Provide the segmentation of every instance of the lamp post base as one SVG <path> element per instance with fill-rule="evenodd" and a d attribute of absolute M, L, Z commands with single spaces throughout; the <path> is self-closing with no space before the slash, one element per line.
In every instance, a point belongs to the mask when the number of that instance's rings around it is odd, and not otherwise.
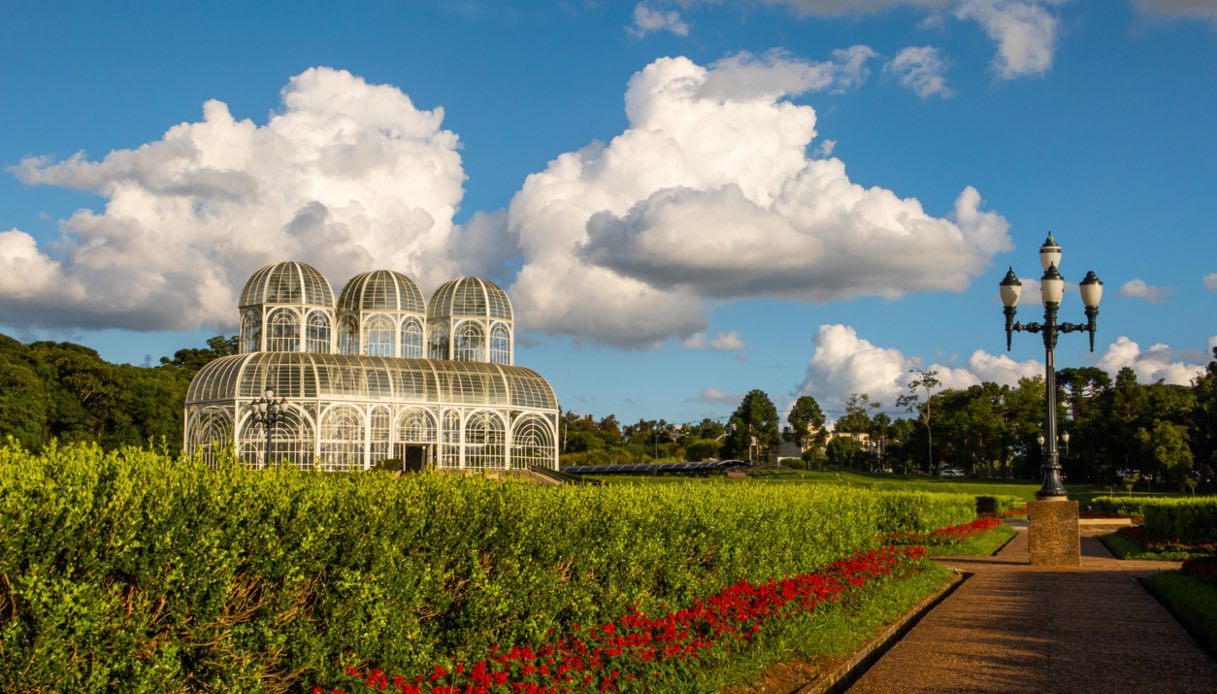
<path fill-rule="evenodd" d="M 1051 497 L 1047 499 L 1028 502 L 1028 536 L 1030 563 L 1032 567 L 1075 568 L 1080 567 L 1079 503 L 1062 497 Z"/>

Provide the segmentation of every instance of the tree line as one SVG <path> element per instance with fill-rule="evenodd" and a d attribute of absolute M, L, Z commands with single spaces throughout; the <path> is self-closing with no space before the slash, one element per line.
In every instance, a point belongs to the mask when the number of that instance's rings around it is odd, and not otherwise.
<path fill-rule="evenodd" d="M 1043 377 L 1022 378 L 1014 386 L 986 382 L 963 389 L 942 388 L 935 371 L 917 370 L 894 405 L 908 416 L 893 417 L 866 393 L 853 393 L 846 402 L 844 414 L 831 424 L 814 396 L 798 397 L 782 423 L 770 397 L 759 389 L 747 393 L 727 422 L 711 419 L 686 424 L 644 419 L 622 426 L 612 414 L 599 420 L 567 411 L 562 417 L 561 448 L 563 465 L 739 458 L 759 463 L 773 460 L 783 439 L 798 444 L 801 456 L 782 461 L 793 466 L 932 474 L 944 467 L 959 468 L 971 477 L 1038 479 L 1047 447 L 1040 444 L 1046 389 Z M 1185 487 L 1194 484 L 1211 488 L 1217 481 L 1217 351 L 1214 347 L 1213 360 L 1190 386 L 1138 383 L 1132 368 L 1120 369 L 1114 379 L 1097 367 L 1061 369 L 1057 374 L 1058 431 L 1070 435 L 1057 446 L 1066 478 L 1072 482 L 1113 483 L 1136 472 L 1144 480 Z"/>
<path fill-rule="evenodd" d="M 623 425 L 612 414 L 599 419 L 566 411 L 560 416 L 560 447 L 562 465 L 738 458 L 760 463 L 776 459 L 782 441 L 794 443 L 802 454 L 787 463 L 802 466 L 931 473 L 945 466 L 960 468 L 973 477 L 1032 479 L 1038 477 L 1044 454 L 1038 439 L 1044 414 L 1045 385 L 1042 377 L 1026 378 L 1011 386 L 988 382 L 962 389 L 942 389 L 934 371 L 917 371 L 893 406 L 908 416 L 893 417 L 866 393 L 852 393 L 841 416 L 829 426 L 818 402 L 811 396 L 798 397 L 783 422 L 769 396 L 761 390 L 749 391 L 729 418 L 683 423 L 644 419 Z M 195 373 L 212 359 L 237 352 L 237 337 L 214 336 L 202 347 L 181 349 L 152 368 L 108 363 L 90 348 L 67 342 L 42 341 L 25 344 L 0 334 L 0 437 L 11 436 L 28 450 L 39 451 L 51 441 L 96 441 L 105 448 L 163 442 L 172 449 L 181 444 L 185 393 Z M 1217 478 L 1217 346 L 1212 361 L 1190 386 L 1138 383 L 1132 369 L 1124 368 L 1113 378 L 1099 368 L 1066 368 L 1057 373 L 1058 430 L 1069 433 L 1068 447 L 1061 443 L 1061 459 L 1068 481 L 1114 482 L 1124 473 L 1139 472 L 1142 477 L 1184 486 L 1189 479 L 1211 485 Z"/>
<path fill-rule="evenodd" d="M 207 341 L 207 347 L 180 349 L 171 357 L 161 357 L 155 368 L 107 362 L 93 349 L 68 342 L 40 341 L 26 344 L 0 334 L 0 438 L 11 436 L 26 449 L 38 452 L 55 439 L 61 442 L 95 441 L 108 450 L 126 445 L 163 445 L 174 451 L 181 446 L 184 404 L 188 385 L 198 369 L 216 357 L 237 353 L 237 337 L 216 336 Z"/>

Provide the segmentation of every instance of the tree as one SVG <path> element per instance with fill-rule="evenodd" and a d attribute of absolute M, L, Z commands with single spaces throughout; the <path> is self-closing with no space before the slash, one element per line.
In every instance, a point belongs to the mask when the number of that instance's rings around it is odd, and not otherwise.
<path fill-rule="evenodd" d="M 758 389 L 754 389 L 745 395 L 740 404 L 729 420 L 728 428 L 729 432 L 723 445 L 724 455 L 742 458 L 768 460 L 771 451 L 780 440 L 778 416 L 777 410 L 766 393 Z"/>
<path fill-rule="evenodd" d="M 934 468 L 932 437 L 930 396 L 933 390 L 941 385 L 941 381 L 937 377 L 937 371 L 913 369 L 910 372 L 918 375 L 907 384 L 909 392 L 898 397 L 896 405 L 910 411 L 919 410 L 918 419 L 925 425 L 927 434 L 927 448 L 929 469 L 931 473 Z M 925 390 L 925 400 L 923 404 L 918 390 Z"/>
<path fill-rule="evenodd" d="M 827 436 L 827 432 L 825 428 L 825 416 L 817 401 L 811 395 L 804 395 L 797 399 L 787 418 L 790 428 L 790 439 L 805 449 L 809 444 L 814 447 L 822 446 Z"/>
<path fill-rule="evenodd" d="M 1188 446 L 1188 432 L 1186 427 L 1166 421 L 1157 420 L 1151 429 L 1139 429 L 1137 435 L 1143 449 L 1148 455 L 1149 461 L 1158 469 L 1165 471 L 1169 477 L 1177 475 L 1180 491 L 1184 491 L 1186 474 L 1192 468 L 1193 460 L 1192 452 Z"/>
<path fill-rule="evenodd" d="M 834 436 L 827 446 L 826 451 L 828 463 L 835 466 L 839 470 L 845 467 L 853 467 L 861 456 L 862 452 L 862 446 L 860 442 L 853 438 L 845 436 Z"/>

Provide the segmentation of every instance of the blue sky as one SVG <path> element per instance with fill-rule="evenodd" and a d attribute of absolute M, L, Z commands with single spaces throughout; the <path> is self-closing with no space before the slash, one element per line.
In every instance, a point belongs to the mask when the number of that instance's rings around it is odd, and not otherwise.
<path fill-rule="evenodd" d="M 912 368 L 934 366 L 951 386 L 1043 373 L 1039 337 L 1017 334 L 1007 359 L 996 285 L 1011 264 L 1025 280 L 1040 276 L 1036 250 L 1050 228 L 1065 249 L 1061 272 L 1075 283 L 1091 268 L 1106 282 L 1094 355 L 1081 334 L 1061 337 L 1058 365 L 1133 366 L 1141 380 L 1186 383 L 1217 341 L 1217 241 L 1217 4 L 1163 0 L 787 0 L 652 2 L 480 3 L 218 3 L 187 5 L 8 2 L 0 15 L 0 330 L 22 339 L 68 339 L 93 346 L 109 359 L 141 363 L 235 328 L 235 294 L 254 268 L 289 256 L 318 266 L 338 289 L 355 272 L 387 266 L 414 276 L 427 291 L 456 274 L 488 274 L 511 292 L 518 316 L 517 361 L 548 376 L 566 410 L 683 421 L 728 415 L 745 391 L 761 387 L 783 408 L 798 394 L 811 393 L 833 414 L 852 391 L 891 406 Z M 1081 304 L 1071 286 L 1062 317 L 1080 321 Z M 1034 284 L 1019 318 L 1038 319 Z"/>

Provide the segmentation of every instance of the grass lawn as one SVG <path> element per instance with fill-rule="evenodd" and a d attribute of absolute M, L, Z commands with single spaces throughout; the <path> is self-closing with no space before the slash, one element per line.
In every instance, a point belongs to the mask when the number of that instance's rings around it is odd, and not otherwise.
<path fill-rule="evenodd" d="M 951 572 L 928 561 L 923 568 L 902 580 L 889 582 L 860 603 L 847 606 L 834 606 L 808 619 L 800 620 L 779 632 L 767 634 L 752 645 L 757 646 L 737 654 L 721 668 L 709 669 L 696 691 L 723 691 L 732 694 L 750 694 L 756 692 L 797 690 L 801 685 L 829 672 L 885 628 L 899 619 L 927 597 L 942 589 L 952 577 Z"/>
<path fill-rule="evenodd" d="M 950 556 L 990 556 L 1016 536 L 1018 531 L 1003 523 L 989 531 L 964 541 L 947 545 L 925 545 L 930 554 L 935 557 Z"/>
<path fill-rule="evenodd" d="M 1217 658 L 1217 584 L 1196 576 L 1186 575 L 1178 571 L 1168 571 L 1156 574 L 1142 581 L 1149 591 L 1161 602 L 1168 607 L 1210 654 Z"/>
<path fill-rule="evenodd" d="M 1163 543 L 1155 545 L 1139 542 L 1137 538 L 1143 535 L 1151 540 L 1155 537 L 1152 533 L 1139 527 L 1134 527 L 1100 536 L 1100 540 L 1114 556 L 1120 559 L 1142 560 L 1183 561 L 1194 557 L 1211 555 L 1213 550 L 1207 547 L 1191 547 L 1163 538 L 1154 541 Z"/>
<path fill-rule="evenodd" d="M 739 480 L 739 482 L 845 484 L 851 486 L 878 489 L 911 490 L 979 495 L 998 495 L 1013 496 L 1025 500 L 1033 500 L 1041 485 L 1039 481 L 969 479 L 910 476 L 844 470 L 840 472 L 832 471 L 779 470 L 760 470 L 761 474 Z M 595 478 L 608 483 L 664 483 L 688 478 L 673 476 L 620 476 L 608 475 Z M 1066 485 L 1071 498 L 1091 493 L 1092 485 Z"/>

